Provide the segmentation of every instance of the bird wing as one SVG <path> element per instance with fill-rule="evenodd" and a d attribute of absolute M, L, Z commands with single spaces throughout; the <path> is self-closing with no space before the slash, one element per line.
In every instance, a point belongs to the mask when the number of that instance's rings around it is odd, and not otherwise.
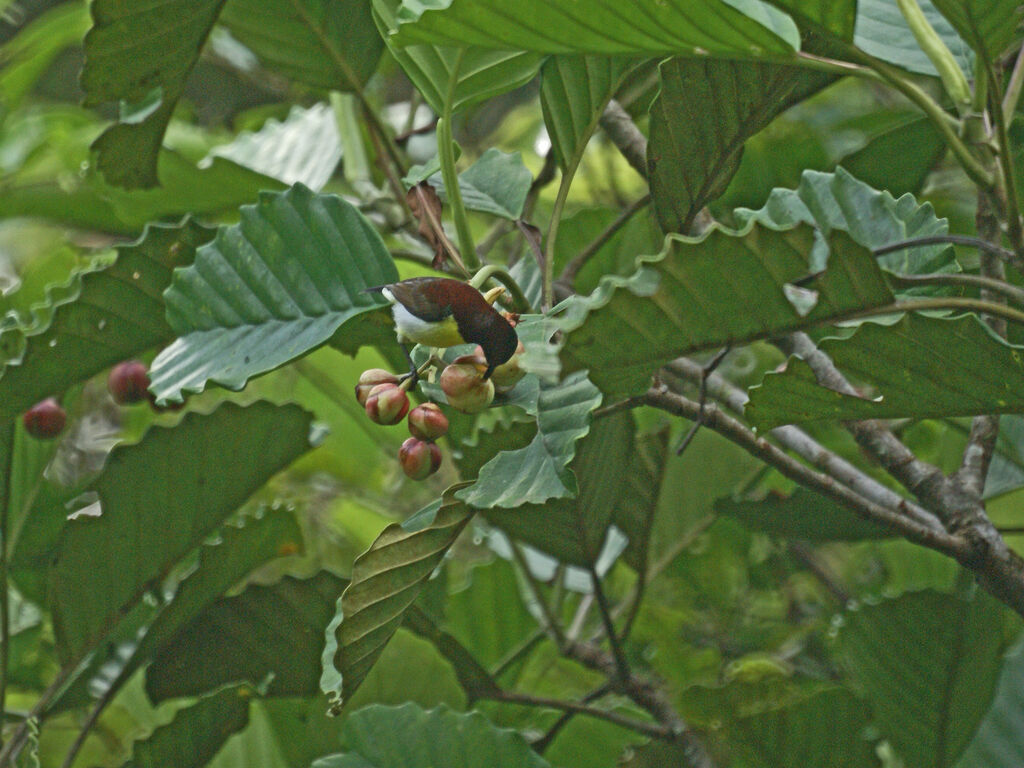
<path fill-rule="evenodd" d="M 386 286 L 397 302 L 401 303 L 412 315 L 427 322 L 439 322 L 450 316 L 452 312 L 450 304 L 437 301 L 437 296 L 430 295 L 429 291 L 421 290 L 424 285 L 435 278 L 413 278 Z"/>

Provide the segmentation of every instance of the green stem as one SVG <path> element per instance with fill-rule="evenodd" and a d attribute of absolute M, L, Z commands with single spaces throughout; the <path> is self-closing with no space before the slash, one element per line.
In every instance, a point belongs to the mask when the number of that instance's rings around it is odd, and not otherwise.
<path fill-rule="evenodd" d="M 453 100 L 459 72 L 465 49 L 459 49 L 449 80 L 444 105 L 443 114 L 437 124 L 438 152 L 444 184 L 455 225 L 462 258 L 470 271 L 475 271 L 480 265 L 476 252 L 458 182 L 454 152 L 454 142 L 451 130 Z"/>
<path fill-rule="evenodd" d="M 480 291 L 487 280 L 492 278 L 502 283 L 509 291 L 512 296 L 514 305 L 520 313 L 533 313 L 534 309 L 518 284 L 508 271 L 503 266 L 488 264 L 479 269 L 470 281 L 471 285 Z"/>
<path fill-rule="evenodd" d="M 952 99 L 959 113 L 963 115 L 971 109 L 972 95 L 967 79 L 949 48 L 928 21 L 916 0 L 896 0 L 898 6 L 913 34 L 919 46 L 929 58 L 935 67 L 946 90 Z"/>
<path fill-rule="evenodd" d="M 987 75 L 991 94 L 990 107 L 999 148 L 998 155 L 998 162 L 1002 172 L 1005 209 L 1004 215 L 1007 228 L 1007 234 L 1015 252 L 1019 257 L 1024 251 L 1024 229 L 1022 229 L 1021 216 L 1013 154 L 1010 142 L 1006 117 L 1002 108 L 1002 101 L 995 72 L 990 63 L 986 62 Z"/>
<path fill-rule="evenodd" d="M 0 745 L 3 740 L 3 731 L 6 724 L 6 697 L 9 666 L 9 648 L 10 644 L 8 564 L 8 557 L 10 553 L 9 540 L 9 525 L 10 487 L 12 480 L 16 433 L 16 422 L 9 418 L 4 438 L 0 443 L 0 447 L 6 447 L 6 472 L 0 479 Z"/>
<path fill-rule="evenodd" d="M 542 307 L 545 312 L 552 307 L 554 302 L 554 273 L 555 249 L 560 221 L 577 164 L 564 170 L 553 207 L 545 244 L 545 254 L 543 268 L 543 276 Z"/>
<path fill-rule="evenodd" d="M 890 279 L 897 284 L 906 287 L 914 287 L 918 285 L 944 285 L 961 286 L 986 290 L 1003 295 L 1020 305 L 1024 307 L 1024 290 L 1003 281 L 977 275 L 953 273 L 947 274 L 908 275 L 898 274 L 889 274 Z"/>

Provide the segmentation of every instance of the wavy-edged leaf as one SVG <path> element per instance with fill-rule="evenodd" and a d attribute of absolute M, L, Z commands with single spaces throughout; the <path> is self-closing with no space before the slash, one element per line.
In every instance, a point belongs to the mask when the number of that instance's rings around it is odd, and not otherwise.
<path fill-rule="evenodd" d="M 105 470 L 92 487 L 99 497 L 100 515 L 81 515 L 66 526 L 53 569 L 55 631 L 64 659 L 76 659 L 109 630 L 127 610 L 157 584 L 178 560 L 198 545 L 271 476 L 310 448 L 311 416 L 297 406 L 277 407 L 263 401 L 245 408 L 228 403 L 206 416 L 191 412 L 174 428 L 152 428 L 139 444 L 119 446 L 109 456 Z"/>
<path fill-rule="evenodd" d="M 1024 644 L 1019 643 L 1004 657 L 994 698 L 991 706 L 981 722 L 972 740 L 956 764 L 957 768 L 1015 768 L 1024 763 Z"/>
<path fill-rule="evenodd" d="M 727 57 L 787 57 L 800 46 L 796 26 L 785 14 L 754 0 L 636 0 L 626 6 L 614 0 L 596 0 L 583 4 L 567 0 L 521 0 L 512 7 L 502 0 L 405 0 L 396 15 L 399 23 L 394 44 L 429 43 L 440 45 L 467 45 L 504 50 L 526 50 L 547 53 L 576 53 L 610 55 L 666 55 L 688 53 Z"/>
<path fill-rule="evenodd" d="M 879 191 L 858 180 L 841 167 L 833 173 L 805 171 L 796 190 L 775 189 L 762 209 L 755 211 L 740 208 L 735 213 L 741 222 L 748 223 L 752 220 L 771 228 L 787 229 L 797 223 L 813 224 L 826 235 L 835 230 L 847 231 L 855 242 L 869 249 L 877 249 L 890 244 L 913 238 L 948 234 L 948 221 L 937 217 L 930 203 L 919 204 L 913 195 L 905 194 L 897 199 L 885 191 Z M 878 257 L 878 264 L 891 272 L 912 274 L 959 271 L 952 247 L 946 243 L 896 251 Z M 822 247 L 818 246 L 813 260 L 818 269 L 824 267 L 827 257 Z"/>
<path fill-rule="evenodd" d="M 521 503 L 515 495 L 502 498 L 500 504 L 482 511 L 488 521 L 514 538 L 526 543 L 564 563 L 579 565 L 595 565 L 602 553 L 602 547 L 620 499 L 626 491 L 634 443 L 634 423 L 629 413 L 593 421 L 588 432 L 577 444 L 575 457 L 566 469 L 572 473 L 575 489 L 574 498 L 556 498 L 545 503 Z M 494 461 L 496 467 L 504 468 L 501 458 L 508 454 L 500 454 Z M 520 475 L 506 477 L 507 484 L 515 485 Z M 496 484 L 500 476 L 496 473 L 487 477 L 489 483 Z"/>
<path fill-rule="evenodd" d="M 537 433 L 528 446 L 515 450 L 501 452 L 482 467 L 475 484 L 457 493 L 458 497 L 474 508 L 515 507 L 525 504 L 541 504 L 549 500 L 576 496 L 578 489 L 576 479 L 567 467 L 575 454 L 577 441 L 591 429 L 591 412 L 601 403 L 602 395 L 583 373 L 577 373 L 554 385 L 542 384 L 537 402 Z"/>
<path fill-rule="evenodd" d="M 933 76 L 939 76 L 934 65 L 918 44 L 897 4 L 887 0 L 859 0 L 857 7 L 857 16 L 854 42 L 858 47 L 871 55 L 915 73 Z M 931 0 L 918 0 L 921 10 L 933 28 L 949 49 L 963 72 L 973 72 L 973 56 L 971 50 L 945 17 L 940 14 Z"/>
<path fill-rule="evenodd" d="M 722 194 L 738 169 L 745 141 L 763 128 L 784 110 L 828 84 L 831 77 L 794 67 L 744 62 L 674 58 L 660 64 L 661 91 L 651 108 L 650 139 L 647 150 L 647 164 L 654 207 L 665 232 L 688 232 L 695 217 L 704 206 Z"/>
<path fill-rule="evenodd" d="M 374 20 L 391 53 L 435 113 L 443 113 L 449 84 L 454 73 L 455 82 L 452 94 L 452 110 L 457 112 L 472 105 L 522 86 L 532 80 L 540 67 L 544 57 L 537 53 L 515 50 L 494 50 L 466 46 L 459 41 L 448 47 L 428 44 L 396 46 L 391 38 L 398 25 L 396 16 L 402 0 L 371 0 Z"/>
<path fill-rule="evenodd" d="M 426 711 L 414 704 L 408 703 L 397 707 L 372 705 L 352 713 L 344 725 L 342 744 L 346 752 L 321 758 L 310 768 L 418 768 L 422 766 L 442 766 L 450 768 L 550 768 L 550 764 L 530 749 L 525 739 L 516 731 L 497 727 L 479 712 L 459 713 L 442 706 Z"/>
<path fill-rule="evenodd" d="M 288 575 L 272 586 L 253 585 L 236 596 L 221 599 L 209 605 L 157 653 L 146 672 L 146 692 L 154 702 L 197 694 L 215 687 L 238 681 L 260 684 L 266 682 L 266 695 L 309 697 L 319 694 L 325 630 L 334 613 L 337 599 L 347 582 L 329 572 L 323 571 L 303 580 Z"/>
<path fill-rule="evenodd" d="M 1024 21 L 1024 6 L 1014 0 L 931 0 L 934 4 L 976 52 L 992 63 L 1023 35 L 1021 26 Z"/>
<path fill-rule="evenodd" d="M 929 591 L 912 593 L 847 612 L 838 644 L 851 672 L 860 685 L 873 711 L 875 724 L 889 740 L 907 765 L 951 765 L 965 748 L 991 701 L 1000 665 L 1003 638 L 1001 604 L 979 588 L 968 597 Z"/>
<path fill-rule="evenodd" d="M 226 0 L 167 0 L 153 4 L 124 3 L 117 0 L 97 0 L 90 5 L 94 24 L 85 38 L 85 60 L 81 77 L 87 106 L 119 101 L 122 105 L 121 121 L 106 130 L 93 145 L 98 155 L 98 166 L 110 184 L 131 188 L 157 186 L 157 159 L 164 134 L 173 111 L 203 45 Z"/>
<path fill-rule="evenodd" d="M 158 728 L 147 738 L 135 742 L 131 757 L 121 768 L 161 768 L 170 764 L 184 768 L 200 768 L 210 761 L 231 735 L 244 729 L 249 722 L 249 704 L 255 693 L 249 686 L 231 686 L 200 699 L 197 703 L 178 711 L 171 722 Z"/>
<path fill-rule="evenodd" d="M 889 304 L 894 300 L 873 257 L 841 232 L 834 232 L 828 242 L 832 253 L 829 268 L 802 287 L 816 291 L 815 307 L 797 309 L 787 296 L 787 284 L 807 276 L 813 231 L 804 224 L 785 232 L 750 226 L 740 233 L 713 227 L 698 239 L 669 234 L 662 253 L 638 258 L 640 269 L 632 278 L 605 277 L 591 296 L 570 298 L 553 309 L 553 320 L 567 334 L 560 354 L 564 371 L 588 369 L 593 383 L 608 396 L 633 394 L 646 388 L 652 373 L 662 364 L 681 355 L 777 335 Z"/>
<path fill-rule="evenodd" d="M 349 700 L 366 676 L 403 620 L 404 613 L 420 593 L 423 585 L 471 518 L 473 513 L 465 504 L 447 496 L 443 501 L 430 505 L 404 524 L 388 526 L 369 549 L 354 562 L 350 584 L 341 597 L 342 620 L 336 632 L 337 646 L 334 663 L 342 678 L 341 701 Z"/>
<path fill-rule="evenodd" d="M 284 121 L 268 120 L 258 132 L 242 132 L 231 143 L 214 148 L 199 166 L 206 167 L 218 156 L 287 184 L 301 183 L 315 191 L 320 189 L 330 178 L 342 155 L 342 144 L 334 111 L 328 104 L 320 102 L 307 109 L 300 106 L 293 106 Z"/>
<path fill-rule="evenodd" d="M 871 523 L 856 515 L 847 508 L 817 493 L 799 488 L 789 496 L 772 494 L 761 500 L 718 499 L 714 504 L 715 512 L 733 517 L 752 529 L 772 535 L 790 539 L 804 539 L 814 541 L 855 541 L 888 537 L 892 535 L 891 531 Z"/>
<path fill-rule="evenodd" d="M 550 57 L 542 67 L 540 96 L 545 125 L 558 161 L 563 170 L 575 165 L 594 131 L 605 107 L 617 91 L 623 80 L 636 64 L 636 60 L 621 57 L 559 55 Z"/>
<path fill-rule="evenodd" d="M 211 240 L 214 231 L 189 220 L 179 226 L 151 225 L 136 243 L 119 247 L 115 263 L 102 263 L 73 276 L 66 285 L 49 289 L 47 306 L 37 307 L 35 315 L 27 325 L 0 327 L 0 416 L 17 414 L 45 397 L 61 393 L 70 385 L 87 379 L 112 364 L 134 356 L 174 336 L 164 316 L 162 293 L 170 283 L 173 268 L 191 263 L 197 247 Z"/>
<path fill-rule="evenodd" d="M 221 16 L 221 22 L 229 28 L 233 36 L 254 52 L 264 65 L 292 80 L 322 90 L 347 91 L 360 90 L 375 70 L 383 48 L 383 42 L 375 29 L 368 2 L 334 2 L 330 0 L 229 0 Z"/>
<path fill-rule="evenodd" d="M 831 419 L 920 418 L 964 416 L 991 413 L 1024 412 L 1024 348 L 1005 343 L 973 315 L 944 319 L 910 313 L 891 326 L 864 322 L 850 339 L 825 339 L 820 346 L 844 372 L 865 385 L 863 397 L 843 394 L 819 385 L 808 365 L 800 358 L 791 358 L 784 372 L 767 374 L 759 387 L 751 388 L 745 414 L 758 429 L 770 429 L 787 423 L 804 423 Z"/>
<path fill-rule="evenodd" d="M 103 639 L 108 648 L 116 648 L 116 653 L 94 655 L 76 675 L 77 679 L 49 704 L 47 712 L 52 713 L 88 703 L 98 695 L 110 696 L 111 689 L 118 689 L 125 685 L 134 672 L 152 660 L 155 653 L 174 638 L 176 634 L 210 604 L 258 567 L 274 558 L 302 552 L 302 536 L 293 513 L 281 508 L 273 508 L 220 528 L 215 540 L 206 542 L 200 547 L 195 567 L 159 605 L 140 604 Z M 194 690 L 198 694 L 214 686 Z"/>
<path fill-rule="evenodd" d="M 214 241 L 197 252 L 194 266 L 177 272 L 165 296 L 168 321 L 180 337 L 158 355 L 151 367 L 152 389 L 158 397 L 180 402 L 183 392 L 200 392 L 210 380 L 230 389 L 241 389 L 250 377 L 272 370 L 330 340 L 339 329 L 362 342 L 390 337 L 383 314 L 375 319 L 364 316 L 387 305 L 379 294 L 362 292 L 364 288 L 398 280 L 397 270 L 375 228 L 351 205 L 335 196 L 318 196 L 299 184 L 284 193 L 263 193 L 257 206 L 242 207 L 240 223 L 219 230 Z"/>

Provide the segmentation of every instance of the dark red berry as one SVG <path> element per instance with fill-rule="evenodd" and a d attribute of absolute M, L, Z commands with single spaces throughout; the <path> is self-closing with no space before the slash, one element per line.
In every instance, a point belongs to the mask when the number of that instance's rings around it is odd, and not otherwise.
<path fill-rule="evenodd" d="M 386 383 L 377 385 L 370 391 L 365 403 L 365 409 L 369 418 L 376 423 L 383 425 L 391 425 L 398 424 L 405 416 L 409 408 L 409 401 L 405 390 L 393 384 Z"/>
<path fill-rule="evenodd" d="M 51 397 L 39 402 L 23 414 L 23 423 L 28 434 L 39 439 L 51 439 L 57 437 L 64 429 L 67 417 L 65 411 L 55 398 Z"/>
<path fill-rule="evenodd" d="M 410 432 L 413 436 L 422 440 L 434 440 L 445 435 L 449 427 L 449 421 L 436 403 L 425 403 L 412 409 L 408 415 L 408 424 Z"/>
<path fill-rule="evenodd" d="M 117 404 L 133 404 L 139 402 L 148 397 L 148 389 L 150 382 L 146 365 L 138 360 L 129 360 L 118 364 L 113 367 L 108 377 L 108 390 Z"/>

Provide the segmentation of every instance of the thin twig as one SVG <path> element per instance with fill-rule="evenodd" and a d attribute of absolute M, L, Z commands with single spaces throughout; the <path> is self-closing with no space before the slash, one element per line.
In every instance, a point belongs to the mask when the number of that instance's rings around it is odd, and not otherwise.
<path fill-rule="evenodd" d="M 509 651 L 503 659 L 499 660 L 490 674 L 492 678 L 497 679 L 501 677 L 510 667 L 526 656 L 542 641 L 550 635 L 545 629 L 541 628 L 529 636 L 516 647 Z"/>
<path fill-rule="evenodd" d="M 663 725 L 643 721 L 621 715 L 613 711 L 596 708 L 582 703 L 530 695 L 512 691 L 501 691 L 487 694 L 485 698 L 506 703 L 560 710 L 564 712 L 584 715 L 607 721 L 619 726 L 659 740 L 671 740 L 675 735 L 670 728 Z"/>
<path fill-rule="evenodd" d="M 707 400 L 707 380 L 710 374 L 716 370 L 731 349 L 731 345 L 725 345 L 706 365 L 702 366 L 699 387 L 699 396 L 698 400 L 700 407 L 698 416 L 676 449 L 676 456 L 681 456 L 692 441 L 703 423 L 704 411 Z"/>
<path fill-rule="evenodd" d="M 592 241 L 577 255 L 567 263 L 559 277 L 557 282 L 571 287 L 581 269 L 632 217 L 636 213 L 648 205 L 652 199 L 649 193 L 634 201 L 628 206 Z"/>
<path fill-rule="evenodd" d="M 550 606 L 541 593 L 540 588 L 530 569 L 524 553 L 520 544 L 510 539 L 510 544 L 513 556 L 520 568 L 531 594 L 538 606 L 547 625 L 544 629 L 551 635 L 559 649 L 565 645 L 565 636 L 563 630 L 552 611 Z"/>
<path fill-rule="evenodd" d="M 889 274 L 890 279 L 895 283 L 904 287 L 913 287 L 917 285 L 944 285 L 968 287 L 1000 294 L 1024 307 L 1024 290 L 1006 282 L 979 275 L 956 273 L 935 273 L 937 274 L 917 275 Z M 995 297 L 989 296 L 985 300 L 993 300 Z"/>
<path fill-rule="evenodd" d="M 593 591 L 599 609 L 599 613 L 606 633 L 615 663 L 618 678 L 624 680 L 629 678 L 631 674 L 624 650 L 615 629 L 611 614 L 611 610 L 600 579 L 593 564 L 587 564 L 592 583 Z"/>
<path fill-rule="evenodd" d="M 1007 235 L 1016 257 L 1015 264 L 1020 270 L 1024 265 L 1024 229 L 1022 225 L 1014 162 L 1014 155 L 1009 137 L 1007 119 L 1003 112 L 998 86 L 999 84 L 991 61 L 986 57 L 982 57 L 985 63 L 985 68 L 990 84 L 991 94 L 989 111 L 992 116 L 996 138 L 999 149 L 996 160 L 1002 172 L 1004 200 L 1003 204 Z M 994 235 L 998 237 L 998 230 Z"/>
<path fill-rule="evenodd" d="M 1013 251 L 1002 247 L 995 243 L 978 237 L 952 234 L 946 234 L 911 238 L 893 243 L 877 248 L 872 251 L 875 256 L 879 256 L 908 248 L 942 244 L 952 244 L 965 246 L 992 253 L 1008 260 L 1015 258 Z"/>
<path fill-rule="evenodd" d="M 835 576 L 821 561 L 814 551 L 803 542 L 793 541 L 788 544 L 788 551 L 805 567 L 811 572 L 841 606 L 846 605 L 850 599 L 850 595 L 844 587 L 839 584 Z"/>
<path fill-rule="evenodd" d="M 543 754 L 551 744 L 563 728 L 572 720 L 576 713 L 572 712 L 564 712 L 548 730 L 539 738 L 531 742 L 531 748 L 539 754 Z M 610 693 L 611 687 L 609 683 L 605 683 L 581 698 L 580 704 L 589 704 Z"/>

